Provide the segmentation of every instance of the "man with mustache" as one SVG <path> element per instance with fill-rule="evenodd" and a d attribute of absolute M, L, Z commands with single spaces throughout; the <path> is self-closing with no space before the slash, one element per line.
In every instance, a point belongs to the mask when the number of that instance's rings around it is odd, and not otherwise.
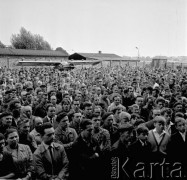
<path fill-rule="evenodd" d="M 41 127 L 40 133 L 42 138 L 42 142 L 34 153 L 34 162 L 36 169 L 36 174 L 38 179 L 45 180 L 67 180 L 69 175 L 69 171 L 68 168 L 69 162 L 65 151 L 63 146 L 59 144 L 54 142 L 55 135 L 54 133 L 55 131 L 51 123 L 47 122 L 48 123 L 44 123 Z"/>

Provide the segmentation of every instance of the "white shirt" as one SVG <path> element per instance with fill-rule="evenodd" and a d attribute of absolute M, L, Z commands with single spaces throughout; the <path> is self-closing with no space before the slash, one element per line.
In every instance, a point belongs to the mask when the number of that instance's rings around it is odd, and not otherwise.
<path fill-rule="evenodd" d="M 173 124 L 171 121 L 169 125 L 166 125 L 165 129 L 167 133 L 171 135 L 171 127 Z"/>
<path fill-rule="evenodd" d="M 155 137 L 158 144 L 160 143 L 163 137 L 163 135 L 167 132 L 163 131 L 160 135 L 156 130 L 156 129 L 157 128 L 153 129 L 153 132 Z"/>

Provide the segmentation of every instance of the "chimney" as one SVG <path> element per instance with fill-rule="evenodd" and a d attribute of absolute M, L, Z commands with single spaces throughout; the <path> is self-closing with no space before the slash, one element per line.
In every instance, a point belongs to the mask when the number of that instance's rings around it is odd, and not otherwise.
<path fill-rule="evenodd" d="M 102 51 L 98 51 L 99 54 L 102 54 Z"/>

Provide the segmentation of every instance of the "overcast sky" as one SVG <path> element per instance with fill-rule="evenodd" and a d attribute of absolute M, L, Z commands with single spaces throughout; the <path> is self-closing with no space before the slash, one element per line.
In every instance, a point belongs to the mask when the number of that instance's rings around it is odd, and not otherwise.
<path fill-rule="evenodd" d="M 187 0 L 0 0 L 0 41 L 7 45 L 10 45 L 10 38 L 12 34 L 19 33 L 20 28 L 23 27 L 35 34 L 39 34 L 51 44 L 52 48 L 61 47 L 68 51 L 70 54 L 74 52 L 87 52 L 94 53 L 100 51 L 104 53 L 114 53 L 120 55 L 137 56 L 139 50 L 134 47 L 139 47 L 140 56 L 153 56 L 157 55 L 176 56 L 187 55 Z"/>

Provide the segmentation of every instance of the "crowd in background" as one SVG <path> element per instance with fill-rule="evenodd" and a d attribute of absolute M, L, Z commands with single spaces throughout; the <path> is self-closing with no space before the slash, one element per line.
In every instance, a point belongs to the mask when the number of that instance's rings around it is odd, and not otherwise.
<path fill-rule="evenodd" d="M 77 69 L 77 68 L 70 71 L 60 71 L 56 69 L 48 67 L 44 67 L 13 69 L 8 69 L 4 68 L 0 69 L 0 179 L 22 179 L 27 180 L 31 179 L 58 180 L 72 180 L 79 179 L 83 180 L 94 179 L 101 179 L 105 180 L 112 179 L 145 179 L 150 178 L 161 179 L 178 177 L 183 179 L 187 170 L 187 137 L 186 133 L 187 127 L 187 81 L 186 72 L 168 69 L 155 69 L 125 66 L 125 67 L 116 66 L 114 67 L 93 67 Z M 155 166 L 156 162 L 160 166 Z"/>

